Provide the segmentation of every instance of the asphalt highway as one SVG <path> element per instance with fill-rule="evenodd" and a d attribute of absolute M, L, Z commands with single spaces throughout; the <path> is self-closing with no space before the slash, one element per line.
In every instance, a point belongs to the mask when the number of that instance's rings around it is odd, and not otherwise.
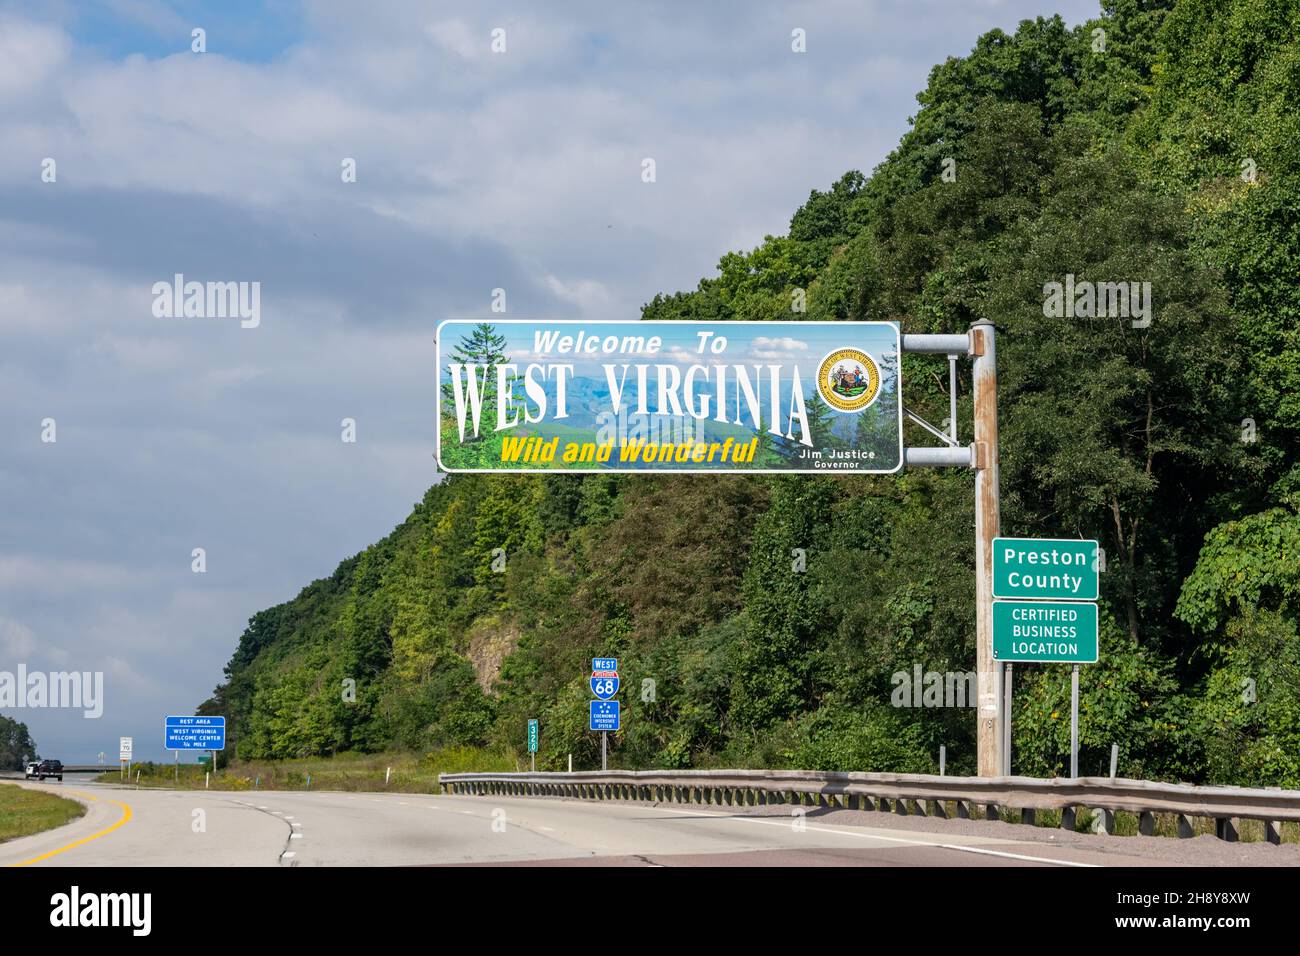
<path fill-rule="evenodd" d="M 0 865 L 53 866 L 387 866 L 493 864 L 683 866 L 698 865 L 1021 866 L 1151 865 L 1154 861 L 1117 853 L 1006 838 L 821 821 L 817 816 L 770 815 L 733 808 L 512 797 L 481 797 L 386 793 L 173 791 L 120 788 L 88 784 L 20 783 L 83 801 L 89 807 L 85 817 L 58 829 L 0 844 Z"/>

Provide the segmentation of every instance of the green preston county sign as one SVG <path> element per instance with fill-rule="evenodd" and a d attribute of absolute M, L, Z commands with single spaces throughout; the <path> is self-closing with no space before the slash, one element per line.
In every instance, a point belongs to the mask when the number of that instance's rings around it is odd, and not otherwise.
<path fill-rule="evenodd" d="M 993 598 L 1080 601 L 1097 600 L 1099 591 L 1098 542 L 1094 540 L 1066 539 L 1026 539 L 997 537 L 993 543 Z"/>
<path fill-rule="evenodd" d="M 1033 662 L 1095 663 L 1098 659 L 1098 613 L 1096 604 L 1087 602 L 1051 602 L 994 600 L 993 605 L 993 656 L 996 661 Z"/>

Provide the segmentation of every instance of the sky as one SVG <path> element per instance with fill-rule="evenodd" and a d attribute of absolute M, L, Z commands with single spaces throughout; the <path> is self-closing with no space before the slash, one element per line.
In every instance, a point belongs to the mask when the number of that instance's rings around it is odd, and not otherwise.
<path fill-rule="evenodd" d="M 495 290 L 503 290 L 509 319 L 634 319 L 654 294 L 694 288 L 724 254 L 784 233 L 796 207 L 852 168 L 869 173 L 900 139 L 933 64 L 967 53 L 982 32 L 1055 12 L 1074 25 L 1098 14 L 1097 0 L 870 0 L 815 3 L 501 3 L 82 0 L 0 4 L 0 560 L 0 670 L 102 672 L 102 716 L 86 717 L 82 708 L 0 708 L 28 725 L 42 756 L 113 763 L 120 735 L 134 736 L 136 759 L 164 759 L 163 716 L 189 713 L 213 691 L 249 617 L 295 593 L 391 530 L 435 481 L 433 331 L 441 319 L 488 317 Z M 259 284 L 257 318 L 168 315 L 154 289 L 179 274 L 185 281 Z M 341 441 L 343 418 L 355 420 L 356 442 Z M 791 50 L 793 30 L 804 30 L 806 53 Z M 644 159 L 655 160 L 655 181 L 643 182 Z"/>

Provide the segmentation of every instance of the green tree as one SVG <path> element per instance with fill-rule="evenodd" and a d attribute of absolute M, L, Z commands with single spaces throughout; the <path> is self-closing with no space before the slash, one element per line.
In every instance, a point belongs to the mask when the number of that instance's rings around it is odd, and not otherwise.
<path fill-rule="evenodd" d="M 24 769 L 24 760 L 36 759 L 37 754 L 36 747 L 25 724 L 4 716 L 0 714 L 0 770 L 9 771 Z"/>

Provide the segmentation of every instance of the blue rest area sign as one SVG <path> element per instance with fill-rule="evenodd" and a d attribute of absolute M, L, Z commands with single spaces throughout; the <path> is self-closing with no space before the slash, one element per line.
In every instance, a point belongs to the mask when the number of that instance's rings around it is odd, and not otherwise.
<path fill-rule="evenodd" d="M 182 750 L 199 750 L 204 751 L 223 750 L 225 746 L 225 716 L 165 716 L 165 749 L 177 751 Z"/>
<path fill-rule="evenodd" d="M 620 702 L 615 700 L 611 701 L 594 700 L 590 701 L 589 726 L 589 731 L 618 731 L 620 727 Z"/>

